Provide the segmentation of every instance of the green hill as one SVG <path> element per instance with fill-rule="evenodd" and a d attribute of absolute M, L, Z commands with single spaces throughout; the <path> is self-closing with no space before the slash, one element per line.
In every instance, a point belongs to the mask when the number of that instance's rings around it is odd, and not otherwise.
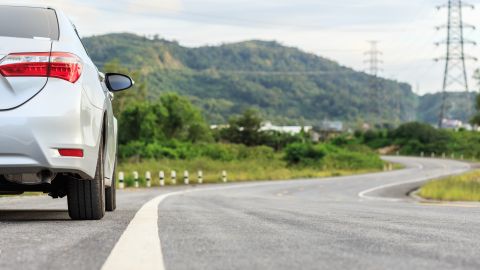
<path fill-rule="evenodd" d="M 475 111 L 474 105 L 476 93 L 469 93 L 449 92 L 446 96 L 447 100 L 446 105 L 446 111 L 447 109 L 446 117 L 452 119 L 457 119 L 467 121 L 471 118 L 471 116 Z M 434 94 L 428 94 L 420 97 L 419 102 L 418 109 L 417 107 L 418 120 L 424 122 L 437 124 L 442 101 L 442 93 L 436 93 Z"/>
<path fill-rule="evenodd" d="M 419 100 L 408 84 L 386 79 L 377 79 L 364 73 L 342 66 L 335 62 L 291 47 L 286 47 L 276 42 L 260 41 L 248 41 L 239 43 L 193 48 L 184 47 L 175 42 L 159 39 L 151 39 L 131 34 L 110 34 L 85 38 L 84 42 L 91 56 L 99 67 L 115 58 L 131 69 L 140 70 L 148 82 L 148 94 L 150 98 L 157 98 L 162 92 L 173 91 L 187 96 L 197 105 L 202 107 L 210 123 L 224 123 L 231 115 L 240 113 L 250 107 L 258 108 L 266 118 L 280 124 L 316 124 L 325 119 L 346 121 L 354 124 L 363 121 L 396 123 L 414 120 L 418 117 L 416 111 Z"/>

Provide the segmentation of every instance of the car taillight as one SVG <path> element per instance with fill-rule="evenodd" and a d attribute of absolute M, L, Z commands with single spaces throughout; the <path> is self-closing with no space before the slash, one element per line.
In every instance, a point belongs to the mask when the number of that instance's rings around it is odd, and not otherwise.
<path fill-rule="evenodd" d="M 82 73 L 82 68 L 83 66 L 80 58 L 73 54 L 62 52 L 54 52 L 50 53 L 16 53 L 6 56 L 0 63 L 0 74 L 5 77 L 50 77 L 62 79 L 74 83 L 79 79 Z"/>
<path fill-rule="evenodd" d="M 82 73 L 82 64 L 80 59 L 76 55 L 68 53 L 56 52 L 52 52 L 50 58 L 50 72 L 49 76 L 51 77 L 63 79 L 68 81 L 74 83 L 79 79 Z"/>
<path fill-rule="evenodd" d="M 84 153 L 82 149 L 58 149 L 60 156 L 65 157 L 83 157 L 84 155 Z"/>

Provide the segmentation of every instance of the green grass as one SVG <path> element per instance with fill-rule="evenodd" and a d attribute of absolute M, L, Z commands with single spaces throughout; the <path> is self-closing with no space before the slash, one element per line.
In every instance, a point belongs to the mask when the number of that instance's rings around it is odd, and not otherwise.
<path fill-rule="evenodd" d="M 418 194 L 422 197 L 428 199 L 450 201 L 480 201 L 480 170 L 471 172 L 457 176 L 453 176 L 430 182 L 421 188 Z"/>
<path fill-rule="evenodd" d="M 127 186 L 133 186 L 132 171 L 138 171 L 141 178 L 140 185 L 144 185 L 145 182 L 144 177 L 146 171 L 152 172 L 152 185 L 159 185 L 159 179 L 158 174 L 161 169 L 165 172 L 165 180 L 166 184 L 170 184 L 170 171 L 175 170 L 177 174 L 177 184 L 183 183 L 183 171 L 188 170 L 190 174 L 190 183 L 196 183 L 197 179 L 197 172 L 202 169 L 204 183 L 221 183 L 221 174 L 224 169 L 228 174 L 228 181 L 232 182 L 264 180 L 281 180 L 307 178 L 317 178 L 335 176 L 340 176 L 381 171 L 377 168 L 353 169 L 325 169 L 309 167 L 287 166 L 286 162 L 277 157 L 270 159 L 251 159 L 231 161 L 219 161 L 202 158 L 190 160 L 172 160 L 168 159 L 144 161 L 137 163 L 120 163 L 117 172 L 123 171 L 126 177 L 125 182 Z"/>

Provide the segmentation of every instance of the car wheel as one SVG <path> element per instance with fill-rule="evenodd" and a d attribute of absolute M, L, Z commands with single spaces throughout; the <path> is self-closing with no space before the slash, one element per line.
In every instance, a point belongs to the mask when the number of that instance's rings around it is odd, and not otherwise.
<path fill-rule="evenodd" d="M 116 165 L 115 165 L 113 173 L 112 182 L 110 187 L 106 187 L 105 189 L 105 193 L 106 211 L 112 212 L 115 211 L 116 207 Z"/>
<path fill-rule="evenodd" d="M 71 179 L 68 181 L 67 196 L 69 216 L 75 220 L 98 220 L 103 218 L 105 213 L 105 196 L 104 173 L 104 160 L 103 139 L 102 137 L 100 144 L 95 177 L 93 180 L 87 180 Z"/>

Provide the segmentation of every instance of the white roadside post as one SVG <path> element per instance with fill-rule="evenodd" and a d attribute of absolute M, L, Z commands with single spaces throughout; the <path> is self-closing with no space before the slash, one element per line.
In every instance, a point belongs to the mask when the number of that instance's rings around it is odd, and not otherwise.
<path fill-rule="evenodd" d="M 435 153 L 433 151 L 431 154 L 432 159 L 433 158 L 435 158 Z"/>
<path fill-rule="evenodd" d="M 202 184 L 203 182 L 203 173 L 200 169 L 200 171 L 198 171 L 198 184 Z"/>
<path fill-rule="evenodd" d="M 464 156 L 465 155 L 461 154 L 460 158 L 463 162 L 464 158 Z"/>
<path fill-rule="evenodd" d="M 423 158 L 424 156 L 424 151 L 423 153 L 422 151 L 420 156 Z"/>
<path fill-rule="evenodd" d="M 124 172 L 119 172 L 118 178 L 119 182 L 119 189 L 124 189 Z"/>
<path fill-rule="evenodd" d="M 445 159 L 446 155 L 445 153 L 442 153 L 442 159 Z"/>
<path fill-rule="evenodd" d="M 455 159 L 455 154 L 453 152 L 451 155 L 451 159 Z"/>
<path fill-rule="evenodd" d="M 172 185 L 176 185 L 176 171 L 171 171 L 171 183 Z"/>
<path fill-rule="evenodd" d="M 138 188 L 139 186 L 139 175 L 137 171 L 135 171 L 133 172 L 134 182 L 135 188 Z"/>
<path fill-rule="evenodd" d="M 225 183 L 227 183 L 227 173 L 224 169 L 224 171 L 222 171 L 222 181 Z"/>
<path fill-rule="evenodd" d="M 147 187 L 151 187 L 151 173 L 152 172 L 148 171 L 145 173 L 146 185 Z"/>
<path fill-rule="evenodd" d="M 159 180 L 160 186 L 164 186 L 165 184 L 165 176 L 164 171 L 160 171 L 159 174 Z"/>
<path fill-rule="evenodd" d="M 189 185 L 189 173 L 186 169 L 184 172 L 184 183 L 185 185 Z"/>

